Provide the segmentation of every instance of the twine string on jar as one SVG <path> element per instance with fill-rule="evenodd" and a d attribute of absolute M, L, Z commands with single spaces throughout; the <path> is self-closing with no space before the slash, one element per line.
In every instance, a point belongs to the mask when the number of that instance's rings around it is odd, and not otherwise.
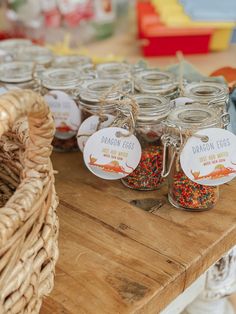
<path fill-rule="evenodd" d="M 184 133 L 184 137 L 183 135 L 183 131 L 181 127 L 180 126 L 172 125 L 171 126 L 170 124 L 165 126 L 170 127 L 174 127 L 178 129 L 178 137 L 172 137 L 170 134 L 166 133 L 168 134 L 162 136 L 162 141 L 164 145 L 163 150 L 163 167 L 161 175 L 164 178 L 168 176 L 169 175 L 174 162 L 175 157 L 176 158 L 175 163 L 176 161 L 176 169 L 178 173 L 180 170 L 180 156 L 189 138 L 192 137 L 200 138 L 204 143 L 208 142 L 209 138 L 209 137 L 205 135 L 197 134 L 197 130 L 185 130 Z M 173 147 L 173 152 L 168 169 L 166 169 L 166 165 L 167 163 L 166 159 L 167 153 L 167 148 L 169 147 Z"/>
<path fill-rule="evenodd" d="M 117 116 L 118 118 L 120 113 L 121 113 L 123 109 L 129 109 L 129 115 L 123 119 L 116 118 L 108 127 L 119 127 L 124 128 L 124 125 L 128 125 L 129 132 L 118 132 L 116 137 L 128 137 L 134 133 L 135 127 L 136 122 L 138 114 L 138 104 L 133 97 L 126 93 L 121 91 L 124 83 L 123 79 L 116 84 L 113 85 L 106 91 L 103 94 L 99 99 L 99 111 L 97 115 L 99 119 L 95 132 L 101 128 L 101 124 L 109 118 L 105 115 L 104 110 L 105 105 L 110 104 L 116 106 Z M 119 95 L 119 99 L 115 100 L 108 99 L 110 94 L 115 93 L 116 91 Z M 94 115 L 94 111 L 84 108 L 85 111 L 93 115 Z M 81 134 L 79 136 L 90 136 L 93 134 Z"/>
<path fill-rule="evenodd" d="M 138 104 L 134 98 L 132 96 L 122 92 L 119 93 L 124 97 L 119 101 L 118 106 L 118 111 L 120 107 L 121 112 L 123 107 L 129 108 L 129 115 L 126 120 L 126 122 L 129 127 L 129 132 L 127 133 L 121 132 L 117 132 L 116 136 L 119 137 L 128 137 L 134 133 L 135 129 L 136 122 L 138 115 L 139 110 Z M 123 125 L 121 124 L 119 125 L 116 126 L 123 128 L 122 127 Z"/>

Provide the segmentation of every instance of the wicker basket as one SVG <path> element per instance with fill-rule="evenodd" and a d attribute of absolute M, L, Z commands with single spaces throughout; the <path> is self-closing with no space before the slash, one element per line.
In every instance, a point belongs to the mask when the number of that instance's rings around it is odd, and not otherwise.
<path fill-rule="evenodd" d="M 57 237 L 58 233 L 58 222 L 56 214 L 56 208 L 58 203 L 55 191 L 53 171 L 50 159 L 52 138 L 54 133 L 54 124 L 48 108 L 41 96 L 31 91 L 14 91 L 0 96 L 0 202 L 0 314 L 39 313 L 43 296 L 49 293 L 53 288 L 55 264 L 58 257 Z"/>

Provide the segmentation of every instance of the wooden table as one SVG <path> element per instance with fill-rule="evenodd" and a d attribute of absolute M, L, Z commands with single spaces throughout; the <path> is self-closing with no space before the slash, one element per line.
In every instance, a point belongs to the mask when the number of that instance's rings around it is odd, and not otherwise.
<path fill-rule="evenodd" d="M 81 153 L 61 154 L 57 153 L 53 155 L 54 168 L 60 171 L 56 177 L 56 185 L 60 200 L 60 205 L 58 211 L 60 222 L 60 236 L 59 240 L 60 256 L 56 271 L 55 287 L 51 295 L 45 299 L 42 309 L 41 314 L 113 314 L 136 313 L 151 314 L 158 313 L 190 286 L 213 264 L 224 254 L 236 244 L 236 180 L 221 187 L 221 199 L 216 207 L 212 211 L 201 213 L 192 213 L 176 210 L 167 203 L 167 188 L 163 187 L 160 191 L 148 192 L 139 192 L 127 189 L 118 181 L 112 182 L 99 179 L 90 173 L 83 164 Z M 138 46 L 133 36 L 129 33 L 98 43 L 92 44 L 87 48 L 101 56 L 111 53 L 119 54 L 134 62 L 140 58 Z M 236 67 L 236 46 L 232 46 L 228 51 L 205 55 L 197 55 L 187 56 L 186 59 L 192 63 L 203 73 L 207 74 L 219 67 L 229 65 Z M 130 204 L 131 200 L 154 198 L 160 200 L 160 207 L 153 212 L 148 212 Z M 176 57 L 153 58 L 148 61 L 153 65 L 163 67 L 177 62 Z M 185 299 L 191 301 L 189 294 Z M 177 310 L 172 313 L 177 314 Z"/>
<path fill-rule="evenodd" d="M 53 158 L 54 168 L 59 171 L 56 177 L 56 185 L 60 200 L 60 205 L 58 211 L 60 222 L 60 257 L 57 265 L 55 287 L 52 293 L 44 302 L 41 314 L 61 313 L 66 314 L 78 314 L 83 313 L 90 314 L 143 313 L 147 314 L 158 313 L 189 286 L 226 252 L 236 244 L 236 180 L 232 181 L 221 188 L 221 199 L 216 207 L 211 211 L 199 213 L 191 213 L 177 210 L 169 205 L 166 196 L 168 191 L 164 186 L 160 191 L 144 192 L 139 192 L 126 188 L 118 181 L 106 181 L 96 177 L 84 167 L 80 152 L 67 154 L 54 153 Z M 160 200 L 160 207 L 153 212 L 148 212 L 130 204 L 131 200 L 155 198 Z"/>

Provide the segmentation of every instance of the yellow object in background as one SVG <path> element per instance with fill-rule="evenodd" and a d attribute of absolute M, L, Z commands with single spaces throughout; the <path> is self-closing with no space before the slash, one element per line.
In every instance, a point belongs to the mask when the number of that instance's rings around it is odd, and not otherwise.
<path fill-rule="evenodd" d="M 234 22 L 219 22 L 195 21 L 190 18 L 184 11 L 183 7 L 178 0 L 151 0 L 152 3 L 160 16 L 162 22 L 166 25 L 172 27 L 178 27 L 191 28 L 198 27 L 213 28 L 214 30 L 213 34 L 210 41 L 210 51 L 218 51 L 225 50 L 228 48 L 232 35 L 233 30 L 235 26 Z"/>
<path fill-rule="evenodd" d="M 118 61 L 116 62 L 123 61 L 124 61 L 124 58 L 120 56 L 112 55 L 114 54 L 109 54 L 103 57 L 100 57 L 95 55 L 91 55 L 90 51 L 89 50 L 84 48 L 85 47 L 76 48 L 78 47 L 72 48 L 70 44 L 71 42 L 71 36 L 70 34 L 66 34 L 63 41 L 53 44 L 48 44 L 47 47 L 56 55 L 61 56 L 78 55 L 82 55 L 87 56 L 91 58 L 94 64 L 109 62 Z"/>

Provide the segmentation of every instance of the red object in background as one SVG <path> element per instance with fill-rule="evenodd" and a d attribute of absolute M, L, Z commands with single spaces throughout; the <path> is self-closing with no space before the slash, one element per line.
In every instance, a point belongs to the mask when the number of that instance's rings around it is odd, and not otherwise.
<path fill-rule="evenodd" d="M 149 57 L 154 56 L 175 55 L 177 51 L 181 51 L 186 54 L 208 53 L 210 41 L 213 31 L 211 28 L 193 28 L 169 27 L 162 23 L 160 17 L 150 2 L 137 1 L 136 7 L 137 11 L 138 37 L 140 40 L 142 51 L 144 56 Z"/>
<path fill-rule="evenodd" d="M 154 36 L 147 36 L 141 40 L 141 44 L 143 55 L 149 57 L 154 56 L 175 55 L 177 51 L 181 51 L 185 54 L 209 53 L 209 46 L 212 30 L 210 29 L 194 29 L 188 30 L 182 29 L 171 29 L 164 27 L 159 27 L 159 33 Z"/>
<path fill-rule="evenodd" d="M 56 7 L 52 9 L 52 10 L 44 12 L 45 25 L 48 27 L 59 27 L 61 23 L 62 18 L 59 10 Z"/>

